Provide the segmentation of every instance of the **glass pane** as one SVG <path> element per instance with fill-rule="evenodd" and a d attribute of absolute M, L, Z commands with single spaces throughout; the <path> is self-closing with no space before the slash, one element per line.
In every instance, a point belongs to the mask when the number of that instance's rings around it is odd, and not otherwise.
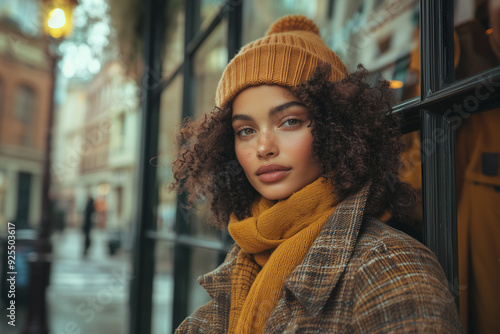
<path fill-rule="evenodd" d="M 422 177 L 421 154 L 421 138 L 420 131 L 415 131 L 410 133 L 403 135 L 402 139 L 405 146 L 405 150 L 402 156 L 402 167 L 399 174 L 400 178 L 411 185 L 415 192 L 417 197 L 417 204 L 414 209 L 409 221 L 404 223 L 393 219 L 387 220 L 390 225 L 403 231 L 417 239 L 422 241 L 422 223 L 423 219 L 422 196 Z"/>
<path fill-rule="evenodd" d="M 195 99 L 194 108 L 194 114 L 197 116 L 212 110 L 215 104 L 215 94 L 216 88 L 228 61 L 227 56 L 227 21 L 224 19 L 201 46 L 194 57 L 194 83 L 195 87 L 194 92 Z"/>
<path fill-rule="evenodd" d="M 187 223 L 186 229 L 187 233 L 202 239 L 204 240 L 217 241 L 221 241 L 222 232 L 214 227 L 208 225 L 207 222 L 209 219 L 209 207 L 207 203 L 198 205 L 191 209 L 183 211 L 183 217 Z"/>
<path fill-rule="evenodd" d="M 500 65 L 500 23 L 499 19 L 500 11 L 500 1 L 496 0 L 460 0 L 455 2 L 455 80 L 460 80 Z"/>
<path fill-rule="evenodd" d="M 245 1 L 243 11 L 243 25 L 242 38 L 243 44 L 245 44 L 262 37 L 267 31 L 272 23 L 277 19 L 285 15 L 296 14 L 302 14 L 312 19 L 318 24 L 324 23 L 327 18 L 328 1 L 320 0 L 280 0 L 274 1 L 257 0 L 253 1 Z"/>
<path fill-rule="evenodd" d="M 188 314 L 192 314 L 198 308 L 211 300 L 210 296 L 207 293 L 197 282 L 198 277 L 211 271 L 217 267 L 218 263 L 219 252 L 205 249 L 193 248 L 191 252 L 190 275 L 188 278 L 190 282 L 188 308 Z"/>
<path fill-rule="evenodd" d="M 243 33 L 243 42 L 247 43 L 263 36 L 272 23 L 281 16 L 289 14 L 303 14 L 314 20 L 319 27 L 321 35 L 329 47 L 337 53 L 344 62 L 350 72 L 355 71 L 358 64 L 362 64 L 370 71 L 381 73 L 384 78 L 391 81 L 391 86 L 394 90 L 396 103 L 419 94 L 414 88 L 418 86 L 419 70 L 418 29 L 419 6 L 417 0 L 399 1 L 386 0 L 328 1 L 317 0 L 313 1 L 298 0 L 292 1 L 283 0 L 279 1 L 263 1 L 245 2 Z"/>
<path fill-rule="evenodd" d="M 194 95 L 195 97 L 193 114 L 195 118 L 205 113 L 210 113 L 215 105 L 215 91 L 227 63 L 227 21 L 223 20 L 203 44 L 197 52 L 194 58 Z M 206 225 L 208 212 L 207 203 L 191 210 L 180 209 L 188 225 L 187 230 L 190 234 L 210 240 L 220 240 L 220 231 L 210 227 Z"/>
<path fill-rule="evenodd" d="M 171 333 L 173 305 L 173 266 L 174 254 L 173 245 L 170 243 L 158 241 L 156 244 L 156 257 L 155 272 L 153 284 L 152 303 L 152 333 L 161 334 Z"/>
<path fill-rule="evenodd" d="M 220 11 L 221 7 L 223 6 L 225 1 L 221 0 L 201 0 L 201 26 L 200 30 L 204 30 L 210 23 Z M 236 1 L 232 0 L 234 1 L 229 1 L 229 6 L 228 10 L 231 10 L 232 3 Z"/>
<path fill-rule="evenodd" d="M 163 92 L 161 98 L 160 123 L 158 149 L 159 151 L 157 160 L 154 164 L 158 166 L 158 195 L 157 230 L 159 233 L 170 234 L 174 232 L 177 197 L 175 192 L 169 191 L 168 187 L 172 180 L 171 162 L 175 159 L 177 147 L 176 136 L 178 132 L 182 116 L 182 99 L 183 75 L 178 75 L 174 80 Z"/>
<path fill-rule="evenodd" d="M 165 40 L 166 39 L 165 51 L 163 55 L 162 72 L 162 77 L 166 78 L 170 77 L 173 73 L 183 61 L 184 55 L 184 43 L 185 21 L 185 15 L 184 6 L 179 4 L 179 2 L 170 2 L 170 8 L 168 14 L 170 18 L 167 24 Z"/>
<path fill-rule="evenodd" d="M 457 196 L 458 210 L 457 214 L 458 228 L 460 307 L 462 321 L 470 333 L 500 333 L 500 284 L 500 226 L 499 222 L 500 212 L 500 136 L 498 130 L 500 126 L 500 109 L 495 109 L 465 118 L 456 118 L 454 125 L 457 129 L 456 161 L 457 165 Z"/>

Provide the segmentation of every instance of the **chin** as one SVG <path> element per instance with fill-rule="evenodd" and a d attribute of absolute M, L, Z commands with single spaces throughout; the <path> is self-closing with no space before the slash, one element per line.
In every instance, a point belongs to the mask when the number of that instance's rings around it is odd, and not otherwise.
<path fill-rule="evenodd" d="M 276 191 L 268 190 L 269 191 L 265 191 L 259 192 L 263 197 L 269 200 L 278 201 L 286 199 L 292 195 L 295 191 L 291 191 L 277 190 Z"/>
<path fill-rule="evenodd" d="M 272 201 L 279 201 L 287 199 L 291 194 L 287 196 L 267 196 L 261 195 L 265 198 Z"/>

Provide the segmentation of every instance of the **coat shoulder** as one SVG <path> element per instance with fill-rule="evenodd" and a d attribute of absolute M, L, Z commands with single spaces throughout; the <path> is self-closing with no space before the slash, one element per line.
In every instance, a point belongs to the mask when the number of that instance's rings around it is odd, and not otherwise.
<path fill-rule="evenodd" d="M 407 234 L 388 225 L 373 217 L 365 217 L 363 221 L 359 236 L 358 235 L 357 249 L 361 249 L 367 252 L 376 252 L 393 250 L 403 250 L 408 248 L 433 256 L 435 255 L 424 245 L 419 241 Z"/>
<path fill-rule="evenodd" d="M 448 283 L 441 267 L 435 255 L 424 245 L 415 239 L 373 218 L 365 218 L 351 262 L 351 274 L 354 280 L 354 294 L 355 298 L 352 317 L 356 330 L 362 332 L 373 332 L 382 333 L 389 332 L 400 333 L 399 329 L 405 329 L 401 332 L 454 333 L 461 333 L 462 330 L 455 302 L 448 288 Z M 376 326 L 372 326 L 377 319 L 385 319 Z"/>

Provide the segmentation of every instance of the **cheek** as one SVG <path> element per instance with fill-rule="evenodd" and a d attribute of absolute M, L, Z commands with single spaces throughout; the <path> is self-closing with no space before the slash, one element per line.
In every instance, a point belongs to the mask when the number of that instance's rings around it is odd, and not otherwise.
<path fill-rule="evenodd" d="M 293 138 L 293 140 L 284 140 L 283 142 L 290 157 L 303 161 L 310 161 L 312 158 L 312 146 L 313 138 L 309 131 L 303 134 L 303 135 Z"/>
<path fill-rule="evenodd" d="M 248 173 L 250 167 L 251 157 L 251 152 L 249 148 L 244 145 L 239 144 L 235 144 L 235 151 L 237 159 L 239 163 L 243 169 L 245 173 Z"/>

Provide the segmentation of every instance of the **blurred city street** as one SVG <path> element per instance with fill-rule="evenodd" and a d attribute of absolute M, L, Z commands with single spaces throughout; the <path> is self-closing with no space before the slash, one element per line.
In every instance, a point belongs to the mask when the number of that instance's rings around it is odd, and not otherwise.
<path fill-rule="evenodd" d="M 128 315 L 128 302 L 130 277 L 130 252 L 119 249 L 113 256 L 109 255 L 106 231 L 95 227 L 91 232 L 92 241 L 87 258 L 83 256 L 83 236 L 79 228 L 67 228 L 63 232 L 55 234 L 52 238 L 54 260 L 52 265 L 50 286 L 47 291 L 48 318 L 49 328 L 53 334 L 72 334 L 127 333 Z M 154 282 L 152 333 L 169 333 L 171 329 L 171 319 L 167 315 L 171 313 L 172 305 L 172 297 L 170 293 L 173 282 L 171 273 L 160 268 Z M 10 327 L 5 320 L 0 325 L 0 333 L 11 334 L 21 333 L 26 322 L 26 305 L 18 305 L 16 327 Z"/>
<path fill-rule="evenodd" d="M 51 281 L 47 294 L 50 329 L 54 333 L 125 333 L 126 318 L 128 301 L 130 275 L 129 252 L 118 252 L 112 257 L 108 255 L 106 234 L 104 230 L 93 228 L 92 233 L 92 244 L 87 257 L 83 259 L 83 237 L 79 229 L 65 229 L 62 234 L 56 234 L 53 238 L 54 259 L 51 276 Z"/>
<path fill-rule="evenodd" d="M 91 233 L 92 241 L 87 258 L 83 258 L 83 236 L 80 229 L 74 228 L 67 228 L 61 233 L 53 236 L 54 260 L 51 275 L 51 282 L 47 295 L 50 328 L 53 334 L 120 333 L 127 333 L 128 315 L 128 302 L 130 277 L 130 252 L 122 250 L 111 256 L 108 251 L 108 242 L 105 230 L 94 228 Z M 170 318 L 172 298 L 171 294 L 173 282 L 171 274 L 159 268 L 154 283 L 152 333 L 169 333 L 171 328 Z"/>

